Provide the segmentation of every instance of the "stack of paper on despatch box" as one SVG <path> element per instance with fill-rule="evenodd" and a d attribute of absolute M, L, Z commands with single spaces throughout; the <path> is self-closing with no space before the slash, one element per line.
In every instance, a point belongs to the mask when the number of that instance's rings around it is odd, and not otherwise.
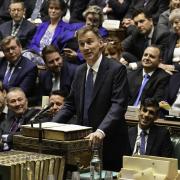
<path fill-rule="evenodd" d="M 124 156 L 123 159 L 123 167 L 120 172 L 118 176 L 118 180 L 179 180 L 180 178 L 180 174 L 178 174 L 178 160 L 173 158 L 167 158 L 151 156 Z"/>

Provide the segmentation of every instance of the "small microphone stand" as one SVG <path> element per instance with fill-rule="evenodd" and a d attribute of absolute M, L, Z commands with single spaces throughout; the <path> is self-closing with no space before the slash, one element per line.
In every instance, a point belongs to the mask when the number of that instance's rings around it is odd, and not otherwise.
<path fill-rule="evenodd" d="M 42 127 L 42 123 L 39 116 L 37 116 L 33 118 L 30 123 L 31 123 L 31 127 L 33 128 L 33 122 L 35 122 L 35 121 L 39 123 L 39 127 L 38 140 L 39 145 L 38 146 L 38 152 L 41 153 L 42 153 L 42 140 L 43 142 L 42 137 L 43 130 Z"/>

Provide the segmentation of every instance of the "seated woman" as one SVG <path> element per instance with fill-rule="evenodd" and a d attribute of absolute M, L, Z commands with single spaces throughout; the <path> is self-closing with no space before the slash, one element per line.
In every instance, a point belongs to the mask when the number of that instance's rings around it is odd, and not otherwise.
<path fill-rule="evenodd" d="M 69 27 L 69 24 L 62 21 L 62 17 L 65 15 L 66 11 L 66 5 L 64 1 L 62 0 L 49 0 L 48 3 L 48 12 L 50 19 L 49 21 L 44 22 L 39 25 L 33 38 L 29 46 L 29 50 L 35 54 L 40 55 L 43 48 L 48 45 L 52 44 L 56 46 L 57 46 L 57 40 L 59 36 L 63 35 L 65 30 Z M 45 63 L 43 61 L 43 59 L 41 63 Z M 36 56 L 35 59 L 37 59 Z"/>
<path fill-rule="evenodd" d="M 75 35 L 76 35 L 76 31 L 84 26 L 93 26 L 98 28 L 99 30 L 99 32 L 102 37 L 106 37 L 108 34 L 107 30 L 106 29 L 102 27 L 103 19 L 103 14 L 102 9 L 98 6 L 90 6 L 84 11 L 83 15 L 85 19 L 85 23 L 76 23 L 70 24 L 70 31 L 67 31 L 62 38 L 61 36 L 60 39 L 58 41 L 58 47 L 63 54 L 65 55 L 66 59 L 73 63 L 80 64 L 84 62 L 84 61 L 80 52 L 79 53 L 79 49 L 77 41 Z"/>
<path fill-rule="evenodd" d="M 107 41 L 107 46 L 106 44 L 104 52 L 105 56 L 106 56 L 110 58 L 112 58 L 118 61 L 119 62 L 120 62 L 122 50 L 121 44 L 119 40 L 117 39 L 119 38 L 113 38 L 115 39 L 111 39 L 110 41 Z"/>
<path fill-rule="evenodd" d="M 170 22 L 172 23 L 173 31 L 174 32 L 170 32 L 169 38 L 168 45 L 166 48 L 164 56 L 164 64 L 160 64 L 160 67 L 165 70 L 170 72 L 179 71 L 180 71 L 180 8 L 177 8 L 172 11 L 169 17 Z"/>

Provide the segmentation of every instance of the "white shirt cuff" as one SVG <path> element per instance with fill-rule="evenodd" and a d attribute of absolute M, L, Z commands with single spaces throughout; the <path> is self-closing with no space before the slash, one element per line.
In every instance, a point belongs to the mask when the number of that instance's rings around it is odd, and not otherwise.
<path fill-rule="evenodd" d="M 100 134 L 101 132 L 104 138 L 105 136 L 105 135 L 104 131 L 100 130 L 102 129 L 97 129 L 98 132 L 99 130 Z"/>
<path fill-rule="evenodd" d="M 129 67 L 133 69 L 131 70 L 136 70 L 137 68 L 138 67 L 136 62 L 132 62 L 134 63 L 129 63 Z"/>

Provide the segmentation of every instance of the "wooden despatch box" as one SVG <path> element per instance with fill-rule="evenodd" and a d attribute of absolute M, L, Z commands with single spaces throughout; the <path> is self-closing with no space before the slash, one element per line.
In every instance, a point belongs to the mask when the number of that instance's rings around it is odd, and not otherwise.
<path fill-rule="evenodd" d="M 13 149 L 18 150 L 28 151 L 35 152 L 42 151 L 42 153 L 58 155 L 62 155 L 65 156 L 65 163 L 69 165 L 75 165 L 79 164 L 82 167 L 88 167 L 91 157 L 91 150 L 88 145 L 89 141 L 85 139 L 74 140 L 70 141 L 63 141 L 51 140 L 43 139 L 41 144 L 39 144 L 39 139 L 37 138 L 32 137 L 28 137 L 21 135 L 14 135 L 13 140 Z"/>

